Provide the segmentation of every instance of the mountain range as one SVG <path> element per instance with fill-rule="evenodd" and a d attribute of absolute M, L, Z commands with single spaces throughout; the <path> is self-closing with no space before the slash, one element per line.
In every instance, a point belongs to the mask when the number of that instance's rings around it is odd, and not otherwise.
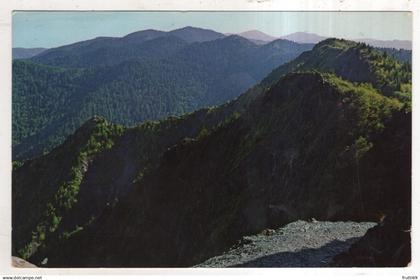
<path fill-rule="evenodd" d="M 398 265 L 407 265 L 410 260 L 409 232 L 411 217 L 411 65 L 363 43 L 328 38 L 312 47 L 281 40 L 259 46 L 239 36 L 229 36 L 214 40 L 191 44 L 175 52 L 177 59 L 166 57 L 168 68 L 191 57 L 190 63 L 204 60 L 182 79 L 202 69 L 208 69 L 197 80 L 222 72 L 217 85 L 234 69 L 244 69 L 256 77 L 240 95 L 220 105 L 156 121 L 146 121 L 127 128 L 97 116 L 88 120 L 58 146 L 41 156 L 22 162 L 13 162 L 12 191 L 13 254 L 40 266 L 57 267 L 158 267 L 191 266 L 226 251 L 244 236 L 300 219 L 374 221 L 380 223 L 351 248 L 348 254 L 336 259 L 342 266 L 358 263 L 367 252 L 371 254 L 370 265 Z M 63 114 L 61 108 L 76 107 L 67 100 L 79 101 L 80 96 L 91 98 L 86 89 L 97 87 L 121 75 L 115 90 L 150 73 L 149 68 L 139 76 L 132 77 L 148 60 L 120 62 L 84 68 L 64 67 L 65 56 L 59 51 L 56 59 L 46 58 L 46 64 L 41 65 L 43 54 L 31 61 L 15 61 L 14 78 L 28 80 L 16 87 L 22 94 L 32 82 L 35 89 L 41 86 L 31 73 L 45 79 L 52 88 L 56 82 L 62 106 L 48 114 L 41 105 L 40 113 L 52 116 Z M 265 64 L 284 54 L 271 51 L 284 48 L 309 48 L 269 69 Z M 163 80 L 151 79 L 149 87 L 160 87 Z M 180 90 L 171 79 L 171 93 L 176 94 Z M 69 85 L 80 79 L 85 82 L 74 87 Z M 32 99 L 31 103 L 42 105 L 44 100 Z M 233 83 L 217 91 L 222 95 Z M 162 75 L 160 66 L 153 75 Z M 124 96 L 121 91 L 112 100 Z M 116 105 L 119 113 L 125 107 Z M 136 88 L 144 83 L 134 84 Z"/>
<path fill-rule="evenodd" d="M 240 33 L 236 34 L 238 35 L 252 41 L 262 44 L 276 40 L 277 38 L 269 35 L 265 33 L 258 30 L 249 30 L 251 31 L 247 31 Z"/>
<path fill-rule="evenodd" d="M 132 125 L 148 120 L 157 120 L 173 115 L 179 115 L 190 112 L 206 106 L 218 105 L 235 98 L 246 89 L 256 84 L 276 67 L 295 58 L 303 52 L 312 49 L 312 44 L 300 44 L 280 39 L 261 46 L 237 35 L 225 36 L 212 31 L 188 27 L 168 32 L 146 30 L 130 34 L 121 38 L 102 37 L 47 50 L 29 59 L 13 61 L 13 159 L 28 159 L 49 151 L 77 129 L 85 121 L 95 115 L 101 115 L 113 122 L 125 125 Z"/>
<path fill-rule="evenodd" d="M 304 43 L 315 44 L 320 42 L 328 38 L 328 37 L 317 35 L 319 34 L 304 32 L 297 32 L 282 36 L 276 37 L 267 34 L 257 30 L 254 30 L 240 33 L 237 34 L 250 40 L 256 40 L 262 42 L 260 43 L 269 42 L 278 39 L 290 40 L 299 43 Z M 412 49 L 412 42 L 408 40 L 381 40 L 365 38 L 352 38 L 351 40 L 368 44 L 374 47 L 383 48 L 399 49 L 410 50 Z"/>
<path fill-rule="evenodd" d="M 124 37 L 128 41 L 132 39 L 141 41 L 143 37 L 146 40 L 155 39 L 161 36 L 174 36 L 179 38 L 188 43 L 209 41 L 222 38 L 221 37 L 235 35 L 234 33 L 229 33 L 223 34 L 212 30 L 188 26 L 183 28 L 177 29 L 169 32 L 165 32 L 157 30 L 147 30 L 131 33 Z M 236 34 L 249 40 L 257 44 L 264 44 L 278 39 L 282 39 L 292 41 L 298 43 L 315 44 L 328 38 L 314 33 L 304 32 L 296 32 L 283 36 L 275 37 L 258 30 L 250 30 L 242 32 Z M 362 42 L 378 48 L 386 48 L 400 50 L 412 50 L 412 42 L 408 40 L 382 40 L 366 38 L 352 38 L 353 41 Z M 44 48 L 13 48 L 12 59 L 21 59 L 30 58 L 39 54 L 48 49 Z M 102 41 L 100 40 L 111 41 L 117 39 L 112 37 L 99 37 L 93 40 L 89 40 L 86 42 Z M 119 41 L 123 43 L 124 39 Z"/>

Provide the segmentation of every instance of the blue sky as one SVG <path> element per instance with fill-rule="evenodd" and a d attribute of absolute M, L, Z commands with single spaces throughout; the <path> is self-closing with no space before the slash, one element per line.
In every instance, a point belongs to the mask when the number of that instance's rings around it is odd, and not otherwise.
<path fill-rule="evenodd" d="M 12 29 L 13 39 L 13 47 L 54 47 L 92 38 L 99 36 L 122 36 L 135 31 L 152 28 L 166 31 L 186 26 L 193 26 L 212 29 L 224 33 L 236 33 L 256 29 L 274 36 L 280 36 L 301 31 L 315 33 L 325 36 L 353 39 L 360 38 L 369 38 L 387 40 L 411 40 L 412 25 L 411 14 L 407 12 L 14 12 Z"/>

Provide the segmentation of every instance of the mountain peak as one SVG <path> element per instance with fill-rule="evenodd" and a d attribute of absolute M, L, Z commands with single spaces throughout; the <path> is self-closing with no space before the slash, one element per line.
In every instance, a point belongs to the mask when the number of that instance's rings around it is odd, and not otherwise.
<path fill-rule="evenodd" d="M 199 28 L 190 26 L 185 27 L 173 30 L 169 32 L 168 33 L 178 37 L 184 40 L 189 43 L 210 41 L 224 37 L 226 36 L 221 33 L 219 33 L 215 31 L 208 29 Z"/>
<path fill-rule="evenodd" d="M 285 39 L 300 43 L 313 43 L 315 44 L 327 38 L 314 33 L 302 32 L 296 32 L 280 37 L 283 39 Z"/>
<path fill-rule="evenodd" d="M 257 30 L 250 30 L 248 31 L 242 32 L 238 34 L 236 34 L 247 39 L 253 40 L 257 40 L 269 42 L 278 39 L 261 31 Z"/>
<path fill-rule="evenodd" d="M 157 30 L 151 29 L 145 29 L 147 30 L 142 30 L 131 33 L 123 37 L 125 39 L 132 39 L 137 38 L 145 40 L 148 40 L 156 38 L 164 35 L 165 33 L 165 32 Z"/>
<path fill-rule="evenodd" d="M 251 41 L 250 40 L 238 35 L 230 35 L 223 38 L 222 39 L 223 41 L 228 42 L 244 44 L 249 45 L 257 45 Z"/>
<path fill-rule="evenodd" d="M 346 49 L 353 46 L 357 45 L 357 43 L 353 41 L 345 40 L 347 39 L 333 38 L 328 38 L 316 44 L 314 48 L 320 48 L 326 46 L 341 49 Z"/>
<path fill-rule="evenodd" d="M 275 40 L 274 40 L 266 44 L 266 46 L 273 46 L 290 45 L 298 45 L 298 43 L 296 43 L 296 42 L 285 39 L 277 39 Z"/>
<path fill-rule="evenodd" d="M 212 31 L 213 30 L 207 29 L 196 27 L 190 26 L 186 26 L 184 27 L 172 30 L 171 32 L 174 31 L 193 31 L 208 30 Z"/>

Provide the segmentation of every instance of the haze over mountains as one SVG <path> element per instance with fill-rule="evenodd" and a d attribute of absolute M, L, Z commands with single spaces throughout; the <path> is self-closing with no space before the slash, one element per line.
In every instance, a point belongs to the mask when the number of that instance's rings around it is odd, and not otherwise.
<path fill-rule="evenodd" d="M 278 38 L 269 35 L 258 30 L 251 30 L 246 32 L 238 33 L 237 35 L 250 39 L 252 39 L 264 41 L 272 41 Z"/>
<path fill-rule="evenodd" d="M 28 59 L 13 60 L 13 93 L 12 254 L 38 266 L 55 267 L 167 267 L 196 265 L 237 245 L 243 236 L 278 227 L 297 220 L 370 221 L 379 223 L 345 253 L 335 258 L 338 266 L 405 266 L 410 262 L 411 188 L 411 66 L 408 52 L 373 47 L 363 43 L 333 38 L 326 39 L 314 45 L 279 39 L 262 44 L 263 35 L 254 31 L 245 34 L 259 36 L 251 40 L 237 35 L 226 35 L 209 30 L 188 27 L 172 31 L 143 30 L 120 38 L 102 37 L 46 50 Z"/>
<path fill-rule="evenodd" d="M 38 54 L 26 60 L 16 60 L 13 64 L 13 159 L 27 159 L 41 154 L 50 150 L 62 141 L 92 115 L 101 115 L 114 122 L 126 125 L 131 125 L 147 120 L 156 120 L 172 115 L 178 115 L 193 111 L 204 106 L 218 105 L 236 97 L 242 92 L 259 81 L 277 66 L 293 59 L 303 52 L 311 49 L 314 44 L 298 43 L 282 39 L 265 42 L 274 38 L 256 30 L 236 35 L 227 36 L 211 30 L 192 27 L 187 27 L 167 32 L 149 29 L 132 33 L 120 38 L 112 37 L 100 37 L 51 49 L 26 51 L 26 57 Z M 411 51 L 405 50 L 381 49 L 400 61 L 411 61 Z M 251 41 L 241 36 L 254 37 Z M 29 119 L 28 112 L 34 117 Z"/>
<path fill-rule="evenodd" d="M 409 262 L 410 192 L 411 110 L 411 66 L 366 45 L 344 40 L 328 39 L 290 61 L 277 67 L 259 83 L 234 100 L 214 108 L 205 108 L 192 113 L 155 122 L 146 122 L 130 128 L 112 124 L 98 116 L 86 122 L 61 145 L 43 156 L 13 166 L 13 253 L 40 266 L 61 267 L 153 267 L 191 266 L 223 252 L 244 236 L 300 219 L 378 221 L 385 215 L 386 226 L 377 226 L 365 236 L 375 244 L 375 250 L 358 242 L 349 255 L 340 259 L 340 265 L 349 265 L 367 252 L 372 254 L 371 265 L 405 265 Z M 218 45 L 226 40 L 236 48 L 228 54 L 238 53 L 238 46 L 257 50 L 262 48 L 240 37 L 231 36 L 206 43 L 206 49 L 219 66 L 224 60 L 215 59 L 214 46 L 221 54 L 230 49 Z M 202 58 L 201 44 L 193 44 L 194 50 L 186 53 Z M 54 66 L 57 75 L 68 72 Z M 49 73 L 50 66 L 43 66 L 41 73 Z M 119 73 L 128 67 L 122 67 L 112 74 Z M 70 69 L 80 76 L 79 69 Z M 60 80 L 53 76 L 50 81 Z"/>
<path fill-rule="evenodd" d="M 177 29 L 169 32 L 165 32 L 156 30 L 149 30 L 149 39 L 153 39 L 162 36 L 172 35 L 182 39 L 188 43 L 208 41 L 221 38 L 225 36 L 236 35 L 232 33 L 223 34 L 212 30 L 188 26 L 183 28 Z M 314 33 L 304 32 L 297 32 L 278 37 L 272 36 L 261 31 L 257 30 L 251 30 L 235 34 L 259 44 L 264 44 L 279 39 L 283 39 L 301 43 L 315 44 L 328 38 Z M 370 38 L 345 38 L 359 42 L 363 42 L 372 46 L 382 48 L 389 48 L 411 50 L 412 48 L 412 42 L 408 40 L 381 40 Z M 13 59 L 30 58 L 48 49 L 44 48 L 13 48 Z M 135 32 L 124 37 L 135 38 L 138 34 Z M 145 31 L 139 31 L 145 39 L 147 39 L 147 35 L 145 35 Z M 105 37 L 100 37 L 96 39 L 108 39 Z M 107 37 L 111 40 L 113 37 Z"/>
<path fill-rule="evenodd" d="M 303 32 L 297 32 L 287 35 L 279 37 L 274 37 L 257 30 L 248 31 L 237 34 L 252 41 L 257 44 L 262 45 L 277 39 L 287 40 L 299 43 L 316 44 L 322 41 L 327 39 L 327 37 L 321 36 L 313 33 Z M 387 40 L 365 39 L 351 39 L 354 41 L 364 43 L 377 48 L 382 51 L 385 51 L 392 56 L 398 60 L 411 62 L 411 56 L 412 42 L 408 40 Z"/>
<path fill-rule="evenodd" d="M 293 41 L 299 43 L 306 43 L 315 44 L 320 42 L 328 38 L 314 33 L 302 32 L 298 32 L 292 33 L 288 35 L 277 37 L 272 36 L 256 30 L 244 32 L 237 34 L 251 40 L 256 40 L 265 42 L 269 42 L 273 40 L 279 39 L 283 39 Z M 368 44 L 374 47 L 385 48 L 390 48 L 410 50 L 412 49 L 412 42 L 408 40 L 381 40 L 365 38 L 344 38 L 346 39 L 350 39 L 354 41 L 361 42 Z"/>
<path fill-rule="evenodd" d="M 297 42 L 313 43 L 314 44 L 318 43 L 328 38 L 313 33 L 301 32 L 296 32 L 294 33 L 288 35 L 282 36 L 281 37 L 281 38 Z"/>

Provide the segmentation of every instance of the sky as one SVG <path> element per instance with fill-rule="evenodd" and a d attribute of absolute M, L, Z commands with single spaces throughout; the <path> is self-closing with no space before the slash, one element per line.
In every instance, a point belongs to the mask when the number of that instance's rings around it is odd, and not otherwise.
<path fill-rule="evenodd" d="M 367 38 L 386 40 L 411 40 L 412 34 L 412 24 L 411 13 L 407 12 L 219 12 L 102 12 L 28 12 L 18 11 L 13 14 L 12 32 L 13 40 L 13 47 L 43 47 L 50 48 L 102 36 L 120 37 L 133 32 L 146 29 L 154 29 L 166 31 L 187 26 L 191 26 L 211 29 L 223 33 L 237 33 L 249 30 L 259 30 L 270 35 L 278 37 L 295 32 L 306 32 L 315 33 L 322 36 L 352 39 Z"/>

